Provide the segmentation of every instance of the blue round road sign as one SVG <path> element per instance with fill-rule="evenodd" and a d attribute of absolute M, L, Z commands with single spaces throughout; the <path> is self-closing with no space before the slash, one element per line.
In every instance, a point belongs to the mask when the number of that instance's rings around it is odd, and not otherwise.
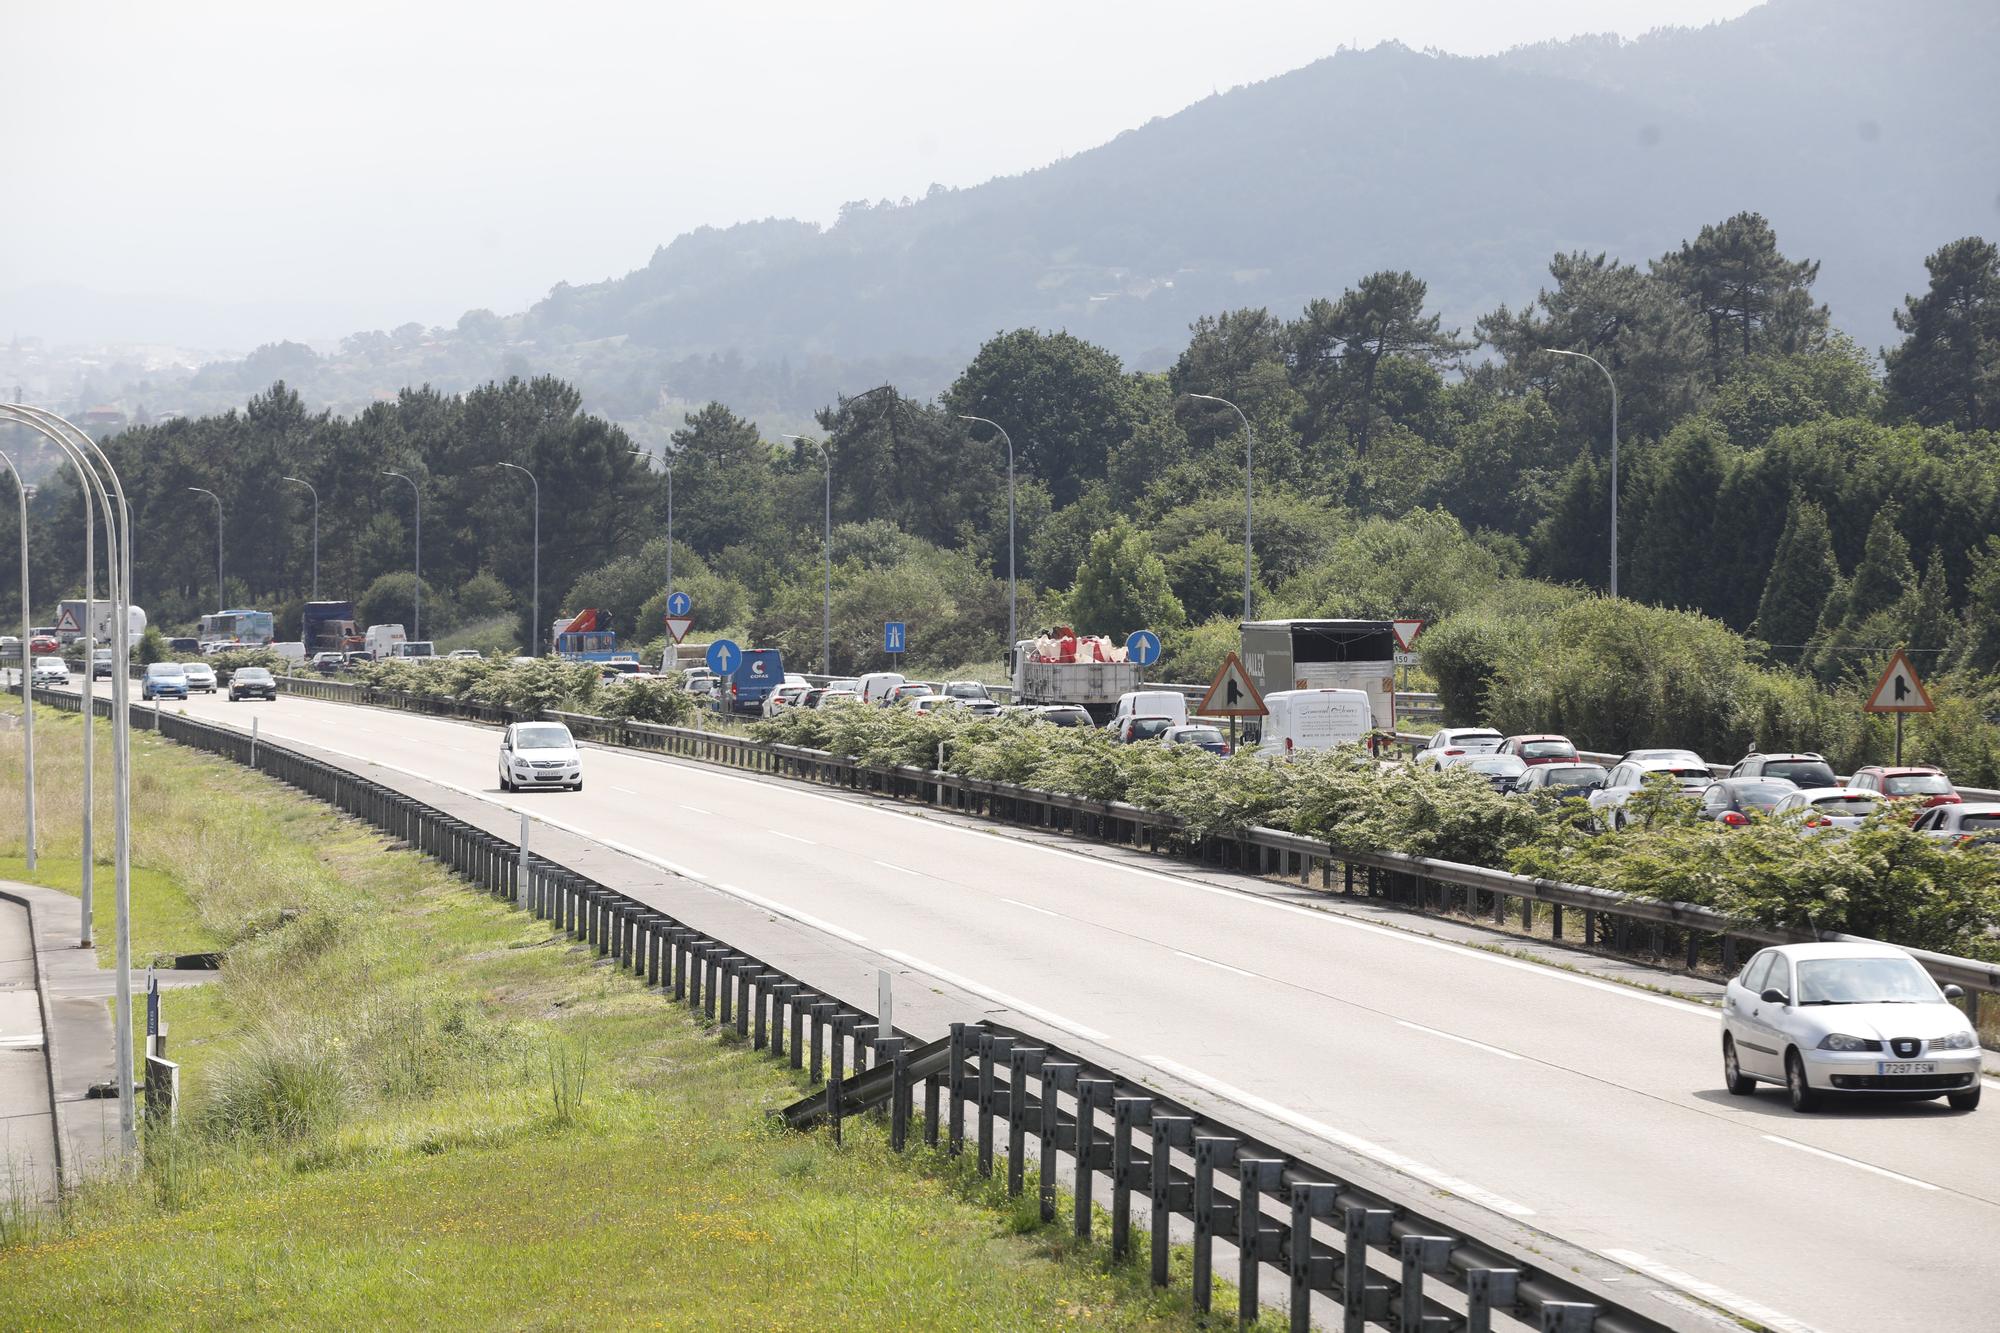
<path fill-rule="evenodd" d="M 686 592 L 676 591 L 670 594 L 667 605 L 667 614 L 677 618 L 689 616 L 691 609 L 691 597 Z"/>
<path fill-rule="evenodd" d="M 1158 661 L 1161 654 L 1161 642 L 1157 634 L 1149 630 L 1137 630 L 1128 635 L 1125 645 L 1129 661 L 1142 667 L 1152 665 Z"/>
<path fill-rule="evenodd" d="M 706 656 L 706 662 L 709 669 L 719 676 L 728 676 L 734 674 L 741 662 L 743 654 L 739 646 L 733 640 L 719 639 L 710 644 Z"/>

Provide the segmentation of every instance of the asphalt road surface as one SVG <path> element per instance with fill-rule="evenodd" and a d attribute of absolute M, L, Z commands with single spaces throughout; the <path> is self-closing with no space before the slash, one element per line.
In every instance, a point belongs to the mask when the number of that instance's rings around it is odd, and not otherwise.
<path fill-rule="evenodd" d="M 1958 1115 L 1937 1102 L 1862 1106 L 1797 1117 L 1774 1088 L 1744 1100 L 1722 1092 L 1717 1013 L 1678 1000 L 1193 881 L 1172 869 L 1142 870 L 798 784 L 761 780 L 684 761 L 587 749 L 584 792 L 499 793 L 495 728 L 289 697 L 268 705 L 197 695 L 189 714 L 296 740 L 452 785 L 644 855 L 978 993 L 1165 1074 L 1396 1169 L 1779 1330 L 1855 1333 L 2000 1327 L 2000 1105 Z"/>

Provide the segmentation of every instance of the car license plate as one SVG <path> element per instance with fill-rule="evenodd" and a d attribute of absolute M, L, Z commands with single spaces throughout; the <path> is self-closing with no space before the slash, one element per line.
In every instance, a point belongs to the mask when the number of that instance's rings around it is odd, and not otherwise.
<path fill-rule="evenodd" d="M 1884 1076 L 1905 1075 L 1921 1075 L 1934 1074 L 1938 1071 L 1935 1062 L 1923 1061 L 1921 1062 L 1879 1062 L 1879 1073 Z"/>

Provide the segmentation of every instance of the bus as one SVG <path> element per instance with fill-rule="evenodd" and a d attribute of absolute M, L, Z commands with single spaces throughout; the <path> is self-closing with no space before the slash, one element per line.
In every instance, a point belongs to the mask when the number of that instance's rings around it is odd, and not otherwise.
<path fill-rule="evenodd" d="M 1386 620 L 1292 619 L 1241 623 L 1241 661 L 1260 695 L 1307 689 L 1356 689 L 1366 692 L 1376 726 L 1387 729 L 1395 727 L 1395 656 L 1398 646 L 1392 623 Z"/>
<path fill-rule="evenodd" d="M 247 609 L 233 609 L 201 616 L 198 638 L 203 643 L 229 643 L 252 647 L 267 647 L 275 638 L 273 614 L 269 612 Z"/>

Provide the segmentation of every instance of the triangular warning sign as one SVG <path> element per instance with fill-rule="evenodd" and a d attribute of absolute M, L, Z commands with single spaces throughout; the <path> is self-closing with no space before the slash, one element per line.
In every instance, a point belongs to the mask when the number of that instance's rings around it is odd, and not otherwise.
<path fill-rule="evenodd" d="M 1934 706 L 1903 650 L 1897 650 L 1865 706 L 1867 712 L 1932 712 Z"/>
<path fill-rule="evenodd" d="M 1196 711 L 1198 715 L 1210 717 L 1261 717 L 1268 713 L 1267 707 L 1236 653 L 1232 651 L 1218 671 Z"/>
<path fill-rule="evenodd" d="M 1423 619 L 1399 619 L 1391 622 L 1399 647 L 1406 652 L 1411 650 L 1414 643 L 1425 624 Z"/>
<path fill-rule="evenodd" d="M 80 627 L 73 608 L 64 608 L 60 610 L 57 625 L 58 632 L 80 633 Z"/>
<path fill-rule="evenodd" d="M 683 641 L 691 626 L 691 617 L 681 617 L 667 616 L 665 620 L 666 630 L 672 641 L 677 645 Z"/>

